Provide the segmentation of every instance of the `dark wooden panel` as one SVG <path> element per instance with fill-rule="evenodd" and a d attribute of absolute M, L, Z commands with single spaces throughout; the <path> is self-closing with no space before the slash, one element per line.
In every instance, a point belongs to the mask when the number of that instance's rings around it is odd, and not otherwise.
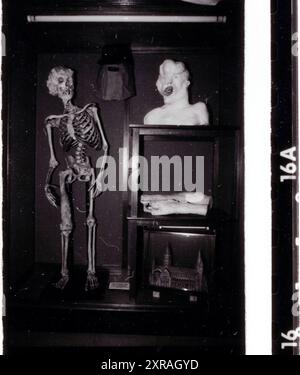
<path fill-rule="evenodd" d="M 9 253 L 9 265 L 8 272 L 10 285 L 15 284 L 33 264 L 34 258 L 34 201 L 35 187 L 34 183 L 35 163 L 35 134 L 34 123 L 35 101 L 36 63 L 35 56 L 28 53 L 30 49 L 30 40 L 24 40 L 19 34 L 20 40 L 16 42 L 9 38 L 7 62 L 11 65 L 8 87 L 7 98 L 9 102 L 7 117 L 4 122 L 7 134 L 7 183 L 6 199 L 8 200 L 9 212 L 5 212 L 8 227 L 6 248 Z M 9 52 L 14 49 L 14 54 Z"/>

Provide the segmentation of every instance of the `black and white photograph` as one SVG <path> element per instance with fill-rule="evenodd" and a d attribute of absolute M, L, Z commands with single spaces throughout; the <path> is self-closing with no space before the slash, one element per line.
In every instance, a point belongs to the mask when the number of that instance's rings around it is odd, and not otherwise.
<path fill-rule="evenodd" d="M 297 39 L 296 2 L 277 0 L 270 5 L 269 27 L 273 40 L 269 42 L 270 62 L 270 107 L 258 99 L 267 114 L 249 122 L 250 107 L 245 106 L 249 86 L 255 85 L 254 100 L 269 90 L 258 75 L 247 80 L 245 73 L 249 59 L 245 45 L 247 0 L 98 0 L 2 0 L 2 48 L 3 230 L 4 354 L 97 354 L 100 370 L 121 370 L 125 373 L 134 372 L 134 356 L 147 354 L 149 370 L 158 365 L 149 361 L 160 355 L 169 360 L 159 364 L 156 370 L 168 369 L 199 370 L 199 355 L 244 355 L 250 352 L 247 339 L 251 317 L 247 307 L 260 310 L 260 293 L 269 290 L 269 320 L 265 326 L 270 354 L 299 354 L 299 263 L 297 231 L 298 197 L 297 162 L 297 58 L 291 51 Z M 252 157 L 258 167 L 252 175 L 255 194 L 248 193 L 247 162 Z M 128 367 L 117 361 L 100 362 L 107 353 L 127 353 Z M 264 168 L 263 159 L 257 157 L 265 138 L 267 168 L 262 170 L 267 179 L 266 185 L 260 180 L 260 168 Z M 250 303 L 252 280 L 258 300 Z M 179 364 L 186 353 L 196 360 Z M 247 238 L 248 223 L 258 226 Z M 271 222 L 261 225 L 266 210 Z M 259 46 L 257 41 L 257 63 L 261 69 Z M 252 144 L 247 129 L 258 138 Z M 247 220 L 250 210 L 255 216 Z M 246 238 L 255 240 L 250 246 Z M 264 232 L 268 239 L 259 238 Z M 263 200 L 265 190 L 269 196 Z"/>

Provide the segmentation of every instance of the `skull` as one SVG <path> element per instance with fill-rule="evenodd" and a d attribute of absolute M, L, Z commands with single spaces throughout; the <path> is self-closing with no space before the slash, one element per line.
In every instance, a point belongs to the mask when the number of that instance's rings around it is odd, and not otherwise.
<path fill-rule="evenodd" d="M 73 70 L 63 67 L 54 67 L 50 72 L 47 82 L 47 86 L 51 95 L 57 96 L 62 99 L 66 101 L 72 99 L 74 92 Z"/>

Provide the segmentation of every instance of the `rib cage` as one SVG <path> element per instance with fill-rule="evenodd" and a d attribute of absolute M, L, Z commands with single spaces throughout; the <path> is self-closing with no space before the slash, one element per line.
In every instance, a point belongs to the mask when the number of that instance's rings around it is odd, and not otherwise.
<path fill-rule="evenodd" d="M 87 109 L 82 110 L 74 114 L 73 120 L 68 116 L 66 116 L 61 119 L 59 128 L 61 133 L 60 142 L 65 152 L 78 147 L 79 143 L 97 150 L 101 148 L 101 139 L 98 127 L 92 114 Z M 68 124 L 71 121 L 71 127 L 74 131 L 74 135 L 69 131 Z"/>

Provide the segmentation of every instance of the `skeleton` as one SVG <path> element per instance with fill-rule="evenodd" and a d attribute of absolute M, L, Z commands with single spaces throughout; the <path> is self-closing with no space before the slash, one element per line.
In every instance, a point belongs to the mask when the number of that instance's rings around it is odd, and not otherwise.
<path fill-rule="evenodd" d="M 96 289 L 99 285 L 95 270 L 95 245 L 96 221 L 93 213 L 94 207 L 94 200 L 102 191 L 102 179 L 108 152 L 108 145 L 98 115 L 96 106 L 93 104 L 88 104 L 82 108 L 75 106 L 72 102 L 74 91 L 73 70 L 59 66 L 52 69 L 49 74 L 47 85 L 50 95 L 57 96 L 63 101 L 64 111 L 62 115 L 53 115 L 46 117 L 45 122 L 50 152 L 50 156 L 49 167 L 46 179 L 45 192 L 47 198 L 51 205 L 58 207 L 60 202 L 61 220 L 60 228 L 61 234 L 61 247 L 62 255 L 61 278 L 54 286 L 60 289 L 64 289 L 69 280 L 69 272 L 67 263 L 68 255 L 69 241 L 73 228 L 70 199 L 66 187 L 76 181 L 89 183 L 89 206 L 86 222 L 88 229 L 88 260 L 87 277 L 85 286 L 85 290 L 89 290 Z M 52 174 L 59 163 L 56 159 L 54 147 L 52 129 L 57 128 L 60 133 L 60 143 L 67 155 L 67 168 L 59 172 L 60 200 L 56 195 L 51 182 Z M 90 160 L 86 153 L 89 148 L 97 150 L 103 149 L 104 152 L 99 172 L 97 178 L 95 175 L 95 170 L 91 165 Z M 71 156 L 70 152 L 75 152 Z"/>

